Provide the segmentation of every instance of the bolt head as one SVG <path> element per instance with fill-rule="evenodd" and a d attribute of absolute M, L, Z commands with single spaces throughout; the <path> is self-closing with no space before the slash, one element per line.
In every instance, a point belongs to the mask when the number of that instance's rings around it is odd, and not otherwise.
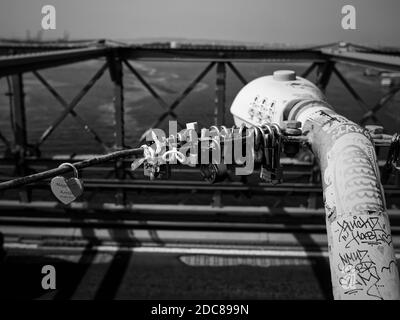
<path fill-rule="evenodd" d="M 277 81 L 292 81 L 296 80 L 296 75 L 295 71 L 289 70 L 278 70 L 273 73 L 273 79 Z"/>
<path fill-rule="evenodd" d="M 285 129 L 297 129 L 301 128 L 302 123 L 300 121 L 290 120 L 285 120 L 287 121 L 283 121 L 283 125 Z"/>
<path fill-rule="evenodd" d="M 374 134 L 382 134 L 384 130 L 383 126 L 375 125 L 366 125 L 365 128 L 366 129 L 371 133 Z"/>

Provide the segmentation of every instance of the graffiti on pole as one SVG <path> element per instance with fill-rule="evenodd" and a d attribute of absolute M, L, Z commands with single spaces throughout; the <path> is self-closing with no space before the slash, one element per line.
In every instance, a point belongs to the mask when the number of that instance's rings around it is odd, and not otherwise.
<path fill-rule="evenodd" d="M 392 239 L 389 228 L 389 222 L 386 214 L 369 214 L 346 217 L 339 218 L 331 224 L 331 232 L 335 248 L 332 252 L 332 263 L 334 268 L 337 268 L 336 273 L 340 275 L 337 280 L 340 287 L 345 295 L 352 296 L 364 295 L 378 299 L 390 298 L 386 295 L 391 292 L 396 293 L 396 283 L 398 283 L 398 276 L 395 259 L 392 246 Z"/>

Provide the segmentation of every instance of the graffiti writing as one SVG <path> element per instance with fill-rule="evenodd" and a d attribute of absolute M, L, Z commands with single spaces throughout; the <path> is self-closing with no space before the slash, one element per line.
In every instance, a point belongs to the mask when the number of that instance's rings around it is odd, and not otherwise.
<path fill-rule="evenodd" d="M 339 278 L 339 283 L 345 291 L 344 294 L 352 295 L 365 289 L 367 295 L 381 299 L 382 297 L 380 290 L 381 285 L 379 283 L 381 279 L 375 261 L 370 256 L 368 250 L 358 250 L 339 253 L 340 261 L 338 268 L 345 275 Z"/>
<path fill-rule="evenodd" d="M 398 280 L 397 266 L 392 245 L 392 240 L 388 218 L 386 212 L 375 212 L 337 218 L 336 220 L 332 222 L 330 227 L 332 239 L 332 262 L 335 269 L 335 279 L 342 291 L 341 294 L 357 299 L 361 297 L 366 298 L 382 299 L 390 297 L 391 287 L 396 287 Z M 399 293 L 394 292 L 393 297 Z"/>
<path fill-rule="evenodd" d="M 386 228 L 386 223 L 381 224 L 379 217 L 359 216 L 354 216 L 352 221 L 338 221 L 337 224 L 340 227 L 336 230 L 339 232 L 338 238 L 340 243 L 341 241 L 345 242 L 345 248 L 348 248 L 354 243 L 358 245 L 362 243 L 370 245 L 379 245 L 383 243 L 387 244 L 391 244 L 392 240 L 390 232 Z"/>

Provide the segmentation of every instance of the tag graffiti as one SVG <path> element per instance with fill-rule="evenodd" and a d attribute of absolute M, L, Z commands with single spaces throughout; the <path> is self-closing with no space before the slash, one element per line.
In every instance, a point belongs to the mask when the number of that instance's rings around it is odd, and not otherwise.
<path fill-rule="evenodd" d="M 364 287 L 367 287 L 367 294 L 380 297 L 379 292 L 380 284 L 379 286 L 380 277 L 375 263 L 368 254 L 368 250 L 356 250 L 356 251 L 339 254 L 341 262 L 338 266 L 338 268 L 344 276 L 339 278 L 339 283 L 345 291 L 345 294 L 354 294 L 358 291 L 362 291 Z M 351 263 L 353 264 L 346 264 Z"/>
<path fill-rule="evenodd" d="M 368 296 L 375 299 L 383 299 L 384 293 L 391 292 L 391 286 L 395 287 L 398 279 L 397 269 L 394 254 L 390 254 L 392 251 L 392 240 L 387 215 L 384 213 L 372 213 L 350 217 L 352 216 L 342 217 L 331 223 L 331 233 L 334 239 L 333 264 L 337 270 L 337 282 L 342 290 L 344 295 L 351 296 L 355 298 Z"/>
<path fill-rule="evenodd" d="M 386 223 L 381 223 L 379 217 L 359 216 L 354 216 L 352 221 L 336 221 L 339 228 L 334 231 L 339 232 L 339 242 L 345 242 L 345 248 L 349 248 L 353 243 L 358 245 L 361 244 L 377 245 L 382 244 L 388 244 L 388 245 L 392 243 L 392 238 L 390 232 L 386 228 Z"/>

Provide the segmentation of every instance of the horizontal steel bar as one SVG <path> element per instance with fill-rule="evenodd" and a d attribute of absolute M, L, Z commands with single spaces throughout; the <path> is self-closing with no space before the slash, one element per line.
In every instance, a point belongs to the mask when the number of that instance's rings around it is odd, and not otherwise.
<path fill-rule="evenodd" d="M 8 75 L 64 65 L 81 61 L 103 57 L 113 52 L 115 54 L 124 59 L 144 60 L 191 61 L 218 61 L 227 62 L 231 61 L 250 62 L 321 62 L 328 60 L 366 65 L 378 68 L 396 70 L 400 70 L 400 57 L 377 54 L 354 52 L 336 52 L 326 49 L 248 49 L 242 50 L 214 48 L 203 49 L 199 48 L 181 48 L 169 49 L 163 48 L 159 49 L 155 48 L 131 47 L 122 46 L 120 47 L 105 47 L 59 50 L 27 54 L 20 54 L 8 56 L 4 56 L 0 58 L 0 76 Z"/>
<path fill-rule="evenodd" d="M 323 49 L 322 51 L 325 57 L 333 61 L 351 63 L 361 65 L 368 66 L 380 69 L 396 70 L 399 71 L 400 69 L 400 57 L 396 56 L 390 56 L 378 54 L 365 53 L 357 52 L 334 52 L 328 49 Z"/>
<path fill-rule="evenodd" d="M 327 58 L 317 50 L 283 50 L 270 49 L 254 50 L 250 49 L 244 50 L 220 49 L 186 49 L 182 48 L 172 49 L 160 49 L 138 48 L 120 48 L 120 54 L 124 59 L 145 60 L 155 60 L 160 61 L 164 60 L 185 61 L 219 61 L 223 62 L 232 61 L 240 61 L 244 62 L 248 61 L 255 62 L 278 62 L 323 61 Z"/>
<path fill-rule="evenodd" d="M 250 184 L 239 182 L 230 182 L 211 184 L 205 181 L 183 180 L 154 180 L 152 181 L 144 179 L 123 180 L 121 179 L 85 179 L 85 186 L 89 188 L 113 188 L 142 189 L 179 189 L 191 191 L 193 189 L 199 190 L 203 189 L 206 190 L 208 189 L 226 191 L 232 190 L 236 191 L 255 190 L 274 192 L 281 192 L 292 191 L 298 193 L 317 192 L 321 191 L 320 184 L 310 183 L 303 183 L 299 182 L 295 183 L 282 183 L 277 185 L 273 185 L 265 183 Z M 389 193 L 400 194 L 400 190 L 397 186 L 391 185 L 387 185 L 383 188 Z M 43 181 L 45 184 L 49 181 Z"/>
<path fill-rule="evenodd" d="M 188 222 L 146 221 L 146 223 L 139 221 L 118 221 L 86 220 L 82 219 L 76 220 L 72 220 L 69 218 L 29 218 L 25 217 L 21 218 L 0 216 L 0 225 L 5 226 L 9 225 L 20 226 L 60 227 L 76 227 L 83 228 L 87 227 L 104 228 L 113 228 L 139 230 L 192 230 L 215 231 L 223 231 L 227 232 L 234 231 L 285 232 L 308 233 L 310 232 L 323 234 L 327 231 L 325 225 L 309 226 L 289 226 L 282 224 L 242 223 L 236 222 Z M 393 227 L 392 225 L 392 233 L 394 233 Z"/>
<path fill-rule="evenodd" d="M 37 157 L 31 157 L 27 156 L 26 159 L 30 164 L 41 163 L 50 163 L 64 161 L 73 161 L 84 160 L 88 158 L 101 156 L 103 154 L 77 154 L 72 157 L 68 154 L 56 154 L 56 155 L 49 157 L 44 156 L 39 158 Z M 294 158 L 282 157 L 280 161 L 282 163 L 280 164 L 289 165 L 310 166 L 312 162 L 301 160 Z M 14 159 L 10 157 L 5 157 L 0 159 L 0 167 L 2 163 L 8 163 L 12 166 Z M 185 167 L 189 170 L 195 170 L 189 167 Z M 380 161 L 380 165 L 383 165 L 385 162 Z"/>
<path fill-rule="evenodd" d="M 43 211 L 52 211 L 67 212 L 71 213 L 75 211 L 84 211 L 87 213 L 98 211 L 113 212 L 113 218 L 115 213 L 121 213 L 132 214 L 169 213 L 185 215 L 196 214 L 221 214 L 240 215 L 244 216 L 249 215 L 276 215 L 280 214 L 296 216 L 299 215 L 325 216 L 325 212 L 324 208 L 314 209 L 302 207 L 281 207 L 277 208 L 265 206 L 231 206 L 215 207 L 208 205 L 195 205 L 142 203 L 138 203 L 122 205 L 118 205 L 114 203 L 100 203 L 74 202 L 67 206 L 62 205 L 58 202 L 52 201 L 35 201 L 24 203 L 14 200 L 0 200 L 0 207 L 7 210 L 22 209 L 28 209 L 28 212 L 33 209 L 38 209 Z M 387 209 L 389 216 L 400 217 L 400 209 Z"/>
<path fill-rule="evenodd" d="M 84 183 L 85 189 L 112 189 L 120 188 L 130 190 L 140 190 L 144 189 L 149 190 L 161 190 L 166 191 L 170 190 L 171 192 L 182 191 L 192 192 L 193 190 L 202 191 L 208 191 L 212 192 L 217 190 L 220 191 L 230 192 L 245 191 L 276 193 L 289 192 L 297 193 L 322 192 L 321 187 L 317 185 L 308 183 L 298 183 L 274 185 L 270 185 L 262 183 L 254 185 L 246 184 L 240 182 L 236 182 L 212 184 L 208 182 L 198 181 L 160 180 L 156 181 L 140 180 L 129 180 L 131 181 L 104 179 L 84 179 Z M 389 193 L 400 194 L 400 189 L 395 188 L 386 190 Z M 43 180 L 42 182 L 35 184 L 35 186 L 48 186 L 49 181 Z"/>
<path fill-rule="evenodd" d="M 48 52 L 16 55 L 10 56 L 0 57 L 0 77 L 14 74 L 28 72 L 41 69 L 60 66 L 87 60 L 99 58 L 106 56 L 110 52 L 111 48 L 86 48 L 84 49 L 79 49 L 63 50 Z"/>

